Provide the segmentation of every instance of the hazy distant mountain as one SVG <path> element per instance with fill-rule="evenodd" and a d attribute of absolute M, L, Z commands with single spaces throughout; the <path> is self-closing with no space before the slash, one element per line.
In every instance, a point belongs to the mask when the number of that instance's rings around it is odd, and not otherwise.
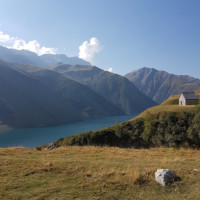
<path fill-rule="evenodd" d="M 135 86 L 145 94 L 151 98 L 158 103 L 160 103 L 167 99 L 168 97 L 172 95 L 181 93 L 183 91 L 193 91 L 200 87 L 200 80 L 189 76 L 178 75 L 170 74 L 164 71 L 159 71 L 155 69 L 151 68 L 141 68 L 141 69 L 133 71 L 133 72 L 127 74 L 126 76 L 131 82 L 135 84 Z"/>
<path fill-rule="evenodd" d="M 53 65 L 59 62 L 61 62 L 67 64 L 76 65 L 74 64 L 85 65 L 91 65 L 90 63 L 84 60 L 77 57 L 67 57 L 66 55 L 62 54 L 54 54 L 56 55 L 50 54 L 43 54 L 45 55 L 41 55 L 40 57 L 44 64 L 45 62 L 45 65 L 39 65 L 42 66 L 48 67 Z"/>
<path fill-rule="evenodd" d="M 0 121 L 12 127 L 19 128 L 49 126 L 62 124 L 80 120 L 91 117 L 118 115 L 123 114 L 120 110 L 98 94 L 85 86 L 68 78 L 63 75 L 56 72 L 28 65 L 16 64 L 7 64 L 3 62 L 0 62 Z"/>
<path fill-rule="evenodd" d="M 56 71 L 62 73 L 68 77 L 85 85 L 89 87 L 93 90 L 100 94 L 120 109 L 127 114 L 134 113 L 138 113 L 144 110 L 149 107 L 156 105 L 156 103 L 146 96 L 141 92 L 126 78 L 122 76 L 118 75 L 105 71 L 93 66 L 73 65 L 68 65 L 59 63 L 51 68 L 51 69 Z"/>
<path fill-rule="evenodd" d="M 57 54 L 55 55 L 51 54 L 47 54 L 39 56 L 36 54 L 30 51 L 25 50 L 21 50 L 9 49 L 5 47 L 1 46 L 0 47 L 0 60 L 11 63 L 17 63 L 30 64 L 39 66 L 44 67 L 49 67 L 59 62 L 60 62 L 73 65 L 75 64 L 86 65 L 90 65 L 90 63 L 81 59 L 80 59 L 77 57 L 67 57 L 66 55 L 62 54 Z"/>

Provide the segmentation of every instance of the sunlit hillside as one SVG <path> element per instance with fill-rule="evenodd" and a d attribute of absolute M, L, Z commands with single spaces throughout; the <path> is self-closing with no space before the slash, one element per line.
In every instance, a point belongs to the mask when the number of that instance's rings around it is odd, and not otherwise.
<path fill-rule="evenodd" d="M 146 200 L 153 200 L 158 199 L 167 200 L 171 199 L 176 200 L 185 199 L 183 200 L 199 199 L 200 193 L 200 172 L 192 169 L 200 168 L 200 152 L 197 150 L 183 149 L 161 148 L 141 150 L 117 148 L 99 147 L 63 147 L 49 151 L 45 150 L 39 151 L 33 149 L 19 148 L 10 148 L 0 149 L 0 200 L 11 200 L 16 199 L 25 200 L 29 199 L 38 200 L 44 200 L 55 199 L 64 200 L 79 199 L 83 200 L 100 199 L 104 200 L 108 199 L 129 200 L 135 199 Z M 180 182 L 176 182 L 164 188 L 154 181 L 154 174 L 157 168 L 167 168 L 175 172 L 183 180 Z"/>

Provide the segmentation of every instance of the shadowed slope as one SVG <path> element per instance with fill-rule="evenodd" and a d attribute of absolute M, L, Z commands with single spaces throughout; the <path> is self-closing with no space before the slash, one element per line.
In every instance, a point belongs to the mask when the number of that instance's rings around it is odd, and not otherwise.
<path fill-rule="evenodd" d="M 77 65 L 73 66 L 60 63 L 56 64 L 58 65 L 52 67 L 51 69 L 56 71 L 62 73 L 68 77 L 81 83 L 89 87 L 93 90 L 100 94 L 108 100 L 118 107 L 123 111 L 128 114 L 133 113 L 138 113 L 144 110 L 149 107 L 156 105 L 156 103 L 146 96 L 139 91 L 128 79 L 122 76 L 105 71 L 93 66 L 87 66 Z"/>
<path fill-rule="evenodd" d="M 58 73 L 51 71 L 42 69 L 38 67 L 30 66 L 19 64 L 7 64 L 1 61 L 0 66 L 0 121 L 13 127 L 32 127 L 49 126 L 67 123 L 80 120 L 91 117 L 114 115 L 124 114 L 109 102 L 102 97 L 85 86 L 78 83 L 63 76 Z"/>

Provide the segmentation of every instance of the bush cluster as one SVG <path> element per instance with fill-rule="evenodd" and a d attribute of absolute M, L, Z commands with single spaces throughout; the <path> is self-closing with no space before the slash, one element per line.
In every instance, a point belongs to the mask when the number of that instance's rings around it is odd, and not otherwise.
<path fill-rule="evenodd" d="M 86 145 L 109 146 L 125 147 L 144 148 L 164 146 L 165 147 L 185 147 L 200 148 L 200 111 L 198 108 L 196 111 L 190 112 L 162 112 L 157 114 L 153 114 L 147 113 L 144 118 L 140 118 L 120 124 L 116 122 L 114 126 L 110 128 L 97 131 L 88 131 L 80 133 L 79 134 L 62 139 L 62 145 L 80 145 L 78 146 Z"/>

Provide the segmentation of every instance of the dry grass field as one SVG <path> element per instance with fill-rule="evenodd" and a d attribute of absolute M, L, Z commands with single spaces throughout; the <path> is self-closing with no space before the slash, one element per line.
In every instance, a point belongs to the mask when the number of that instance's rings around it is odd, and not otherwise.
<path fill-rule="evenodd" d="M 20 148 L 4 148 L 0 149 L 0 200 L 25 200 L 29 199 L 38 200 L 52 199 L 63 200 L 79 199 L 83 200 L 102 199 L 102 200 L 109 199 L 115 200 L 119 199 L 128 200 L 167 200 L 171 199 L 176 200 L 183 199 L 185 200 L 200 199 L 200 172 L 193 171 L 193 169 L 200 169 L 200 151 L 188 149 L 177 149 L 165 148 L 145 149 L 141 150 L 135 149 L 129 149 L 102 147 L 76 147 L 62 147 L 50 151 L 46 150 L 38 151 L 34 149 Z M 162 187 L 154 181 L 154 173 L 159 168 L 167 168 L 174 171 L 183 181 L 174 183 L 166 187 Z"/>

